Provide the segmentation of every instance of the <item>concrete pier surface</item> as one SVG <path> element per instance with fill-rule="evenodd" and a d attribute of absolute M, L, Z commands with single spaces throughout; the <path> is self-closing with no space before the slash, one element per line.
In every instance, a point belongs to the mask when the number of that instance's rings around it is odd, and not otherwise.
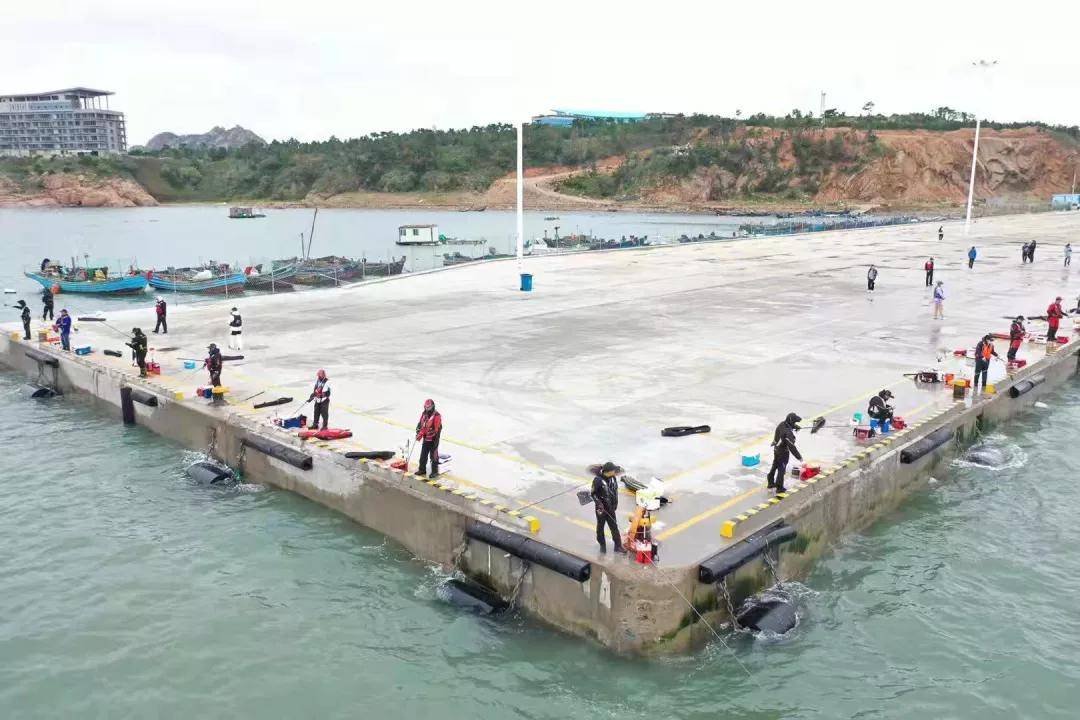
<path fill-rule="evenodd" d="M 894 391 L 896 412 L 913 424 L 947 417 L 1000 398 L 969 397 L 961 408 L 942 385 L 919 386 L 903 373 L 954 368 L 952 350 L 972 347 L 986 332 L 1008 332 L 1008 316 L 1042 314 L 1057 294 L 1073 309 L 1080 284 L 1063 262 L 1063 245 L 1078 235 L 1080 215 L 1057 213 L 982 219 L 966 237 L 959 223 L 946 223 L 942 242 L 932 224 L 529 258 L 523 268 L 535 276 L 535 291 L 520 292 L 516 261 L 490 262 L 338 289 L 273 296 L 251 293 L 229 301 L 177 307 L 170 312 L 168 336 L 151 336 L 151 352 L 164 373 L 145 383 L 136 378 L 120 331 L 154 327 L 152 295 L 145 310 L 111 313 L 104 324 L 81 322 L 72 344 L 93 346 L 92 355 L 63 357 L 61 375 L 73 367 L 158 393 L 193 416 L 281 439 L 286 434 L 270 422 L 308 397 L 318 368 L 324 368 L 332 382 L 331 426 L 351 429 L 352 439 L 305 445 L 319 464 L 348 450 L 397 450 L 411 437 L 425 398 L 433 398 L 444 419 L 441 451 L 451 456 L 437 489 L 374 462 L 306 494 L 387 532 L 427 559 L 443 562 L 460 555 L 461 534 L 435 523 L 424 540 L 426 519 L 399 517 L 380 528 L 378 501 L 366 496 L 364 509 L 351 510 L 348 496 L 366 483 L 408 483 L 412 496 L 463 518 L 495 518 L 514 530 L 588 561 L 621 581 L 627 599 L 636 584 L 691 583 L 697 565 L 769 520 L 792 515 L 796 498 L 774 502 L 763 488 L 773 429 L 788 412 L 827 419 L 820 433 L 799 432 L 798 445 L 806 460 L 820 463 L 839 479 L 846 464 L 874 453 L 853 439 L 850 418 L 882 387 Z M 613 460 L 638 479 L 663 478 L 671 503 L 658 513 L 663 575 L 623 557 L 597 553 L 592 506 L 581 506 L 574 491 L 590 483 L 587 465 Z M 676 633 L 685 609 L 656 588 L 651 602 L 672 604 L 629 631 L 631 607 L 613 622 L 596 615 L 596 595 L 584 588 L 593 610 L 545 610 L 534 574 L 532 609 L 555 624 L 621 649 L 638 650 Z M 181 357 L 203 357 L 209 341 L 228 351 L 229 308 L 234 304 L 244 315 L 244 360 L 225 364 L 228 405 L 214 407 L 191 394 L 207 380 L 205 370 L 183 371 Z M 54 346 L 11 340 L 18 323 L 8 323 L 0 354 L 4 363 L 32 371 L 20 352 L 25 346 L 58 355 Z M 924 284 L 923 263 L 932 255 L 947 294 L 944 320 L 932 319 L 931 289 Z M 660 437 L 666 426 L 708 424 L 711 433 L 678 438 Z M 1026 342 L 1018 357 L 1044 365 L 1046 345 Z M 202 445 L 199 432 L 155 428 L 191 446 Z M 1020 245 L 1037 239 L 1036 263 L 1021 265 Z M 256 411 L 253 404 L 282 396 L 295 398 L 292 404 Z M 618 515 L 624 532 L 634 497 L 624 491 Z M 872 262 L 879 270 L 875 292 L 867 292 L 866 272 Z M 760 466 L 743 467 L 742 454 L 761 454 Z M 268 481 L 292 488 L 280 467 Z M 503 584 L 489 558 L 484 574 Z M 1066 318 L 1060 334 L 1073 338 L 1073 321 Z M 967 267 L 967 249 L 979 250 L 973 269 Z M 125 350 L 123 359 L 105 356 L 103 349 Z M 1073 343 L 1054 350 L 1062 356 L 1076 352 Z M 1045 322 L 1029 322 L 1029 331 L 1045 332 Z M 72 379 L 78 389 L 109 396 Z M 999 340 L 996 348 L 1003 359 L 1009 343 Z M 898 446 L 875 445 L 884 455 Z"/>

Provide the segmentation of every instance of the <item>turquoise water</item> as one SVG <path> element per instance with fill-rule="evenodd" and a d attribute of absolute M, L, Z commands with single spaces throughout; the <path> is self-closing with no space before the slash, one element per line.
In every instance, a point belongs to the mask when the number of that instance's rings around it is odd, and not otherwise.
<path fill-rule="evenodd" d="M 0 438 L 10 463 L 0 484 L 0 717 L 159 718 L 640 718 L 1074 718 L 1080 678 L 1080 531 L 1075 515 L 1080 465 L 1071 430 L 1080 422 L 1080 384 L 986 441 L 1006 451 L 1008 466 L 997 471 L 957 463 L 870 530 L 844 538 L 795 592 L 800 602 L 800 624 L 788 637 L 769 640 L 729 632 L 691 657 L 653 661 L 627 661 L 516 616 L 493 620 L 459 614 L 435 597 L 443 575 L 372 532 L 288 493 L 251 485 L 211 490 L 186 480 L 181 468 L 196 457 L 76 397 L 32 402 L 18 396 L 19 378 L 0 373 Z"/>

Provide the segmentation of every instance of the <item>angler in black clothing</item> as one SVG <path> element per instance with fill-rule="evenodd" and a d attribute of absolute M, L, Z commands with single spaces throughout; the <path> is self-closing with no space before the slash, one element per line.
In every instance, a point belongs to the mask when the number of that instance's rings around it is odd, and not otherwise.
<path fill-rule="evenodd" d="M 51 263 L 50 259 L 46 257 L 42 261 L 40 265 L 40 272 L 45 273 Z"/>
<path fill-rule="evenodd" d="M 602 553 L 606 553 L 606 541 L 604 533 L 605 526 L 609 529 L 614 545 L 615 553 L 625 553 L 616 517 L 619 496 L 618 483 L 615 477 L 619 469 L 613 462 L 606 462 L 593 480 L 591 492 L 596 515 L 596 537 Z"/>
<path fill-rule="evenodd" d="M 979 388 L 981 378 L 981 385 L 985 389 L 987 382 L 987 375 L 991 357 L 999 357 L 993 344 L 993 335 L 987 334 L 983 338 L 976 346 L 975 351 L 975 361 L 974 380 L 973 385 L 975 389 Z"/>
<path fill-rule="evenodd" d="M 800 429 L 797 423 L 801 421 L 801 417 L 792 412 L 776 427 L 772 444 L 774 451 L 773 463 L 767 476 L 768 483 L 767 488 L 775 488 L 777 494 L 785 492 L 784 483 L 787 464 L 792 454 L 799 460 L 803 459 L 795 445 L 795 432 Z"/>
<path fill-rule="evenodd" d="M 204 364 L 208 371 L 210 382 L 213 387 L 219 387 L 221 384 L 221 374 L 223 362 L 219 348 L 213 342 L 208 346 L 209 356 L 204 360 Z"/>
<path fill-rule="evenodd" d="M 44 288 L 42 294 L 43 310 L 42 317 L 42 321 L 50 320 L 54 320 L 54 297 L 50 288 Z"/>
<path fill-rule="evenodd" d="M 20 299 L 15 306 L 16 308 L 20 309 L 22 322 L 24 330 L 24 340 L 31 340 L 30 324 L 31 320 L 31 312 L 29 306 L 24 302 L 26 301 Z"/>
<path fill-rule="evenodd" d="M 1032 240 L 1029 245 L 1028 256 L 1029 262 L 1033 263 L 1035 258 L 1035 254 L 1036 246 L 1037 245 L 1036 240 Z"/>
<path fill-rule="evenodd" d="M 147 342 L 147 338 L 140 328 L 137 327 L 132 329 L 132 340 L 125 344 L 132 349 L 135 360 L 139 368 L 141 378 L 147 378 L 146 357 L 148 349 Z"/>
<path fill-rule="evenodd" d="M 870 399 L 868 407 L 868 415 L 873 419 L 883 422 L 887 420 L 891 422 L 893 418 L 893 408 L 886 403 L 895 396 L 889 389 L 884 389 Z"/>

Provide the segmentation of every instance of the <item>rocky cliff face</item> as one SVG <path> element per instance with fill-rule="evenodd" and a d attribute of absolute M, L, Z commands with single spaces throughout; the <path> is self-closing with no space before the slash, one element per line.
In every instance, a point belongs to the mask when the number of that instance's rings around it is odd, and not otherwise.
<path fill-rule="evenodd" d="M 0 177 L 0 207 L 123 207 L 156 206 L 158 202 L 133 180 L 115 177 L 109 178 L 96 178 L 80 174 L 57 173 L 41 177 L 37 187 L 32 190 L 21 188 L 10 180 Z"/>
<path fill-rule="evenodd" d="M 228 129 L 218 126 L 205 133 L 180 135 L 170 132 L 159 133 L 151 138 L 145 145 L 145 150 L 158 151 L 167 147 L 176 148 L 182 147 L 233 148 L 240 147 L 252 143 L 262 145 L 266 142 L 253 132 L 238 125 Z"/>

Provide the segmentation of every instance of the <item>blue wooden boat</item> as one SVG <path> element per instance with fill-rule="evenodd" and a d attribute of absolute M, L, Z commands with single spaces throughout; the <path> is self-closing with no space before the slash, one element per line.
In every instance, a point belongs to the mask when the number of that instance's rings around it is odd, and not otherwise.
<path fill-rule="evenodd" d="M 149 285 L 157 289 L 170 292 L 181 292 L 211 294 L 230 294 L 243 292 L 245 286 L 246 278 L 245 273 L 230 271 L 222 272 L 210 271 L 211 276 L 207 278 L 199 276 L 208 270 L 204 269 L 190 269 L 172 270 L 165 272 L 158 272 L 154 271 L 149 274 Z"/>
<path fill-rule="evenodd" d="M 24 272 L 25 276 L 37 282 L 46 288 L 51 288 L 58 284 L 62 293 L 120 294 L 131 294 L 143 292 L 148 284 L 146 276 L 142 274 L 134 275 L 124 275 L 109 277 L 99 280 L 74 279 L 74 276 L 45 275 L 32 272 Z"/>

